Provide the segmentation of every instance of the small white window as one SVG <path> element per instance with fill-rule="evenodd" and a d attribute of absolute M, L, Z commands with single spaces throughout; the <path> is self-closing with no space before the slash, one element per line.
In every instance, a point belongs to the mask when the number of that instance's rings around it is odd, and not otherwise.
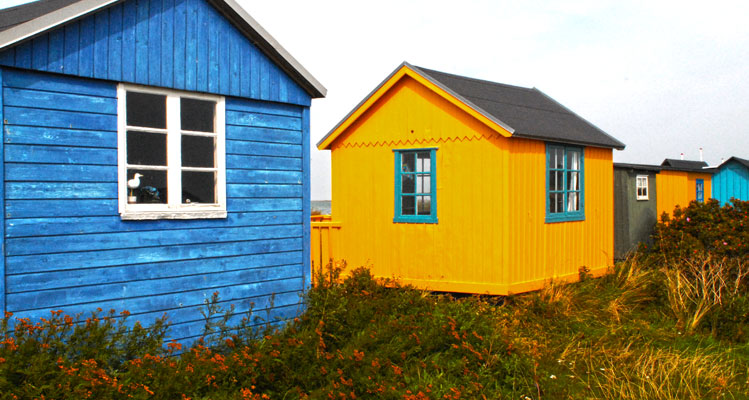
<path fill-rule="evenodd" d="M 225 151 L 225 103 L 223 97 L 127 85 L 121 84 L 118 88 L 118 143 L 119 211 L 123 219 L 169 219 L 226 218 Z"/>
<path fill-rule="evenodd" d="M 649 200 L 648 189 L 648 175 L 638 175 L 636 178 L 636 192 L 637 200 Z"/>

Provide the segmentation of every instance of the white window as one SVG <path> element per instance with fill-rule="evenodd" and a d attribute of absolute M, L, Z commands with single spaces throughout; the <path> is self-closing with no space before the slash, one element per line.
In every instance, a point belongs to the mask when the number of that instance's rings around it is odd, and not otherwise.
<path fill-rule="evenodd" d="M 223 97 L 120 84 L 118 88 L 118 123 L 119 211 L 123 219 L 167 219 L 226 218 L 225 149 L 225 103 Z"/>
<path fill-rule="evenodd" d="M 649 200 L 648 189 L 648 175 L 638 175 L 636 178 L 636 196 L 637 200 Z"/>

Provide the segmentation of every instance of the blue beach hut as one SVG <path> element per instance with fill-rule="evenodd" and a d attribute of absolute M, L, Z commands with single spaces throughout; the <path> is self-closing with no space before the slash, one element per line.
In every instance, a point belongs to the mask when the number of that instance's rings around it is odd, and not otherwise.
<path fill-rule="evenodd" d="M 744 159 L 737 157 L 731 157 L 716 168 L 712 180 L 712 185 L 713 197 L 720 201 L 722 206 L 734 198 L 745 201 L 749 201 L 749 160 Z"/>
<path fill-rule="evenodd" d="M 47 316 L 53 308 L 72 314 L 98 308 L 130 311 L 134 318 L 147 323 L 166 312 L 171 321 L 170 338 L 189 341 L 199 335 L 203 324 L 199 308 L 216 291 L 224 303 L 237 305 L 237 311 L 266 309 L 271 318 L 288 318 L 298 311 L 299 295 L 310 283 L 309 233 L 310 229 L 309 131 L 311 99 L 325 96 L 326 89 L 233 0 L 44 0 L 0 11 L 0 113 L 3 180 L 0 198 L 3 250 L 0 256 L 0 310 L 31 318 Z"/>

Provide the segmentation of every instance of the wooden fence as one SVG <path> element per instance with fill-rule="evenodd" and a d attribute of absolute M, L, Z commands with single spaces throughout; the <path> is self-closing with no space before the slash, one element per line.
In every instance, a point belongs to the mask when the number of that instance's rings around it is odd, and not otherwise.
<path fill-rule="evenodd" d="M 340 243 L 340 236 L 341 224 L 338 222 L 333 222 L 331 215 L 313 215 L 311 218 L 311 253 L 312 267 L 315 268 L 326 265 L 335 259 L 335 255 L 338 254 L 338 247 Z"/>

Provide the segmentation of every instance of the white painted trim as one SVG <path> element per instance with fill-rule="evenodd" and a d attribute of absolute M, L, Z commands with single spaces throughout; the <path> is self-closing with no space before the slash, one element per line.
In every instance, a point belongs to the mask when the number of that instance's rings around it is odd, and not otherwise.
<path fill-rule="evenodd" d="M 61 25 L 94 12 L 102 8 L 115 4 L 122 0 L 80 0 L 72 4 L 0 32 L 0 49 L 13 45 Z M 268 46 L 274 52 L 299 76 L 291 78 L 298 82 L 313 97 L 325 97 L 327 89 L 308 72 L 283 46 L 240 6 L 233 0 L 211 0 L 225 5 L 240 17 L 242 21 L 260 37 Z M 251 41 L 256 40 L 248 36 Z"/>
<path fill-rule="evenodd" d="M 18 25 L 0 33 L 0 49 L 17 43 L 60 25 L 88 14 L 101 8 L 115 3 L 120 0 L 82 0 L 67 6 Z"/>
<path fill-rule="evenodd" d="M 225 113 L 225 97 L 165 89 L 161 89 L 121 83 L 117 87 L 118 106 L 118 198 L 119 212 L 122 219 L 131 220 L 213 218 L 227 218 L 226 206 Z M 126 125 L 126 95 L 127 91 L 157 94 L 166 96 L 167 130 L 142 128 L 142 130 L 157 133 L 165 132 L 167 136 L 167 166 L 128 166 L 134 168 L 167 171 L 167 204 L 128 204 L 127 199 L 128 194 L 127 181 L 127 131 L 133 128 Z M 181 136 L 180 99 L 184 97 L 211 101 L 216 103 L 214 124 L 216 132 L 210 133 L 203 132 L 204 136 L 215 137 L 215 168 L 181 167 Z M 182 170 L 216 172 L 216 192 L 217 204 L 182 204 L 181 176 Z M 183 133 L 193 135 L 189 130 Z"/>
<path fill-rule="evenodd" d="M 246 23 L 272 47 L 293 69 L 316 90 L 322 95 L 319 97 L 325 97 L 327 93 L 327 89 L 308 72 L 281 44 L 238 4 L 233 0 L 221 0 L 237 14 Z"/>
<path fill-rule="evenodd" d="M 649 200 L 649 176 L 647 175 L 637 175 L 636 178 L 635 192 L 637 201 L 638 200 Z M 644 179 L 644 183 L 645 195 L 641 195 L 639 194 L 639 190 L 642 186 L 638 185 L 641 179 Z"/>

